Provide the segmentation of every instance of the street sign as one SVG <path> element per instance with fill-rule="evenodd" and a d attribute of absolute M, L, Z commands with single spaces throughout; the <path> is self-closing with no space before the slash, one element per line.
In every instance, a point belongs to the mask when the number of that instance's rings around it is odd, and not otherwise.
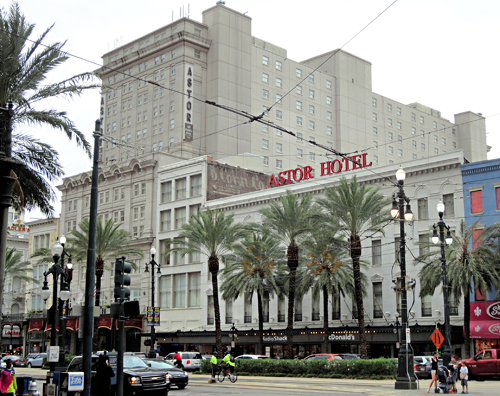
<path fill-rule="evenodd" d="M 410 328 L 406 328 L 406 343 L 409 344 L 411 343 L 410 330 Z"/>
<path fill-rule="evenodd" d="M 47 362 L 58 362 L 59 360 L 59 346 L 49 346 L 47 349 L 48 353 L 47 358 Z"/>
<path fill-rule="evenodd" d="M 440 347 L 444 341 L 444 338 L 442 334 L 439 329 L 436 328 L 434 332 L 432 334 L 430 338 L 434 345 L 438 348 L 440 348 Z"/>

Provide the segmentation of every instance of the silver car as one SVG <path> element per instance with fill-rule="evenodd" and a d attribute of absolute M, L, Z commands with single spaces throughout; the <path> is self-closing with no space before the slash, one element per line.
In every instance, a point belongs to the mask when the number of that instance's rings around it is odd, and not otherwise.
<path fill-rule="evenodd" d="M 28 368 L 37 367 L 41 368 L 43 364 L 43 359 L 47 357 L 47 353 L 40 353 L 36 355 L 36 356 L 28 358 L 26 361 L 26 365 Z"/>
<path fill-rule="evenodd" d="M 200 370 L 201 364 L 201 360 L 203 360 L 202 355 L 198 352 L 178 352 L 181 356 L 182 362 L 182 367 L 181 368 L 187 371 L 193 371 Z M 174 358 L 175 353 L 169 353 L 164 359 L 175 365 L 176 361 L 175 362 Z"/>

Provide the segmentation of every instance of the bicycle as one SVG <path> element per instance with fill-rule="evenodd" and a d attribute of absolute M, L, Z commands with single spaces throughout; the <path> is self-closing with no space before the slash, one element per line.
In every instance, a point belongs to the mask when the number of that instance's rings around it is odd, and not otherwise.
<path fill-rule="evenodd" d="M 235 371 L 234 370 L 232 374 L 230 371 L 230 368 L 228 367 L 222 367 L 218 375 L 218 380 L 219 382 L 223 382 L 224 381 L 227 376 L 232 384 L 236 382 L 238 377 Z"/>

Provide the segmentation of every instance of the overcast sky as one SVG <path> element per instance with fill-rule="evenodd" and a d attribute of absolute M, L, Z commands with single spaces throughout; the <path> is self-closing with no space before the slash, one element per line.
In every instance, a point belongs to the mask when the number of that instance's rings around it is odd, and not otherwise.
<path fill-rule="evenodd" d="M 372 63 L 372 86 L 374 92 L 405 104 L 418 102 L 440 111 L 443 117 L 453 122 L 454 114 L 469 110 L 486 116 L 487 142 L 492 147 L 488 159 L 500 158 L 500 84 L 498 40 L 500 36 L 500 0 L 398 0 L 379 18 L 345 46 L 344 50 Z M 21 11 L 26 15 L 28 21 L 37 24 L 36 33 L 55 23 L 53 30 L 46 38 L 46 43 L 67 40 L 66 51 L 93 62 L 102 63 L 101 57 L 104 53 L 172 22 L 180 18 L 180 10 L 184 7 L 184 16 L 202 22 L 202 11 L 215 5 L 215 0 L 176 1 L 150 0 L 140 2 L 129 0 L 20 0 Z M 226 6 L 252 17 L 252 35 L 286 49 L 291 60 L 300 61 L 341 47 L 374 18 L 391 4 L 394 0 L 314 0 L 306 1 L 284 0 L 226 0 Z M 75 144 L 66 140 L 56 131 L 45 129 L 29 132 L 58 148 L 67 177 L 90 169 L 92 163 Z M 91 142 L 94 122 L 99 116 L 99 94 L 97 91 L 71 102 L 47 102 L 43 107 L 65 109 Z M 54 82 L 82 72 L 95 70 L 97 66 L 73 57 L 48 76 Z M 39 218 L 40 214 L 35 211 L 27 216 L 32 219 Z M 10 1 L 2 0 L 3 7 L 10 7 Z"/>

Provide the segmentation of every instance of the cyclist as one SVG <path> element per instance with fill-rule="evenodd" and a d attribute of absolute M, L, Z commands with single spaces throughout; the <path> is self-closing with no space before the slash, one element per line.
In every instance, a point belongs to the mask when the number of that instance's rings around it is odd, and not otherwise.
<path fill-rule="evenodd" d="M 225 363 L 225 369 L 229 369 L 231 374 L 235 373 L 234 372 L 235 366 L 235 360 L 233 356 L 231 355 L 230 351 L 226 351 L 222 362 Z"/>

